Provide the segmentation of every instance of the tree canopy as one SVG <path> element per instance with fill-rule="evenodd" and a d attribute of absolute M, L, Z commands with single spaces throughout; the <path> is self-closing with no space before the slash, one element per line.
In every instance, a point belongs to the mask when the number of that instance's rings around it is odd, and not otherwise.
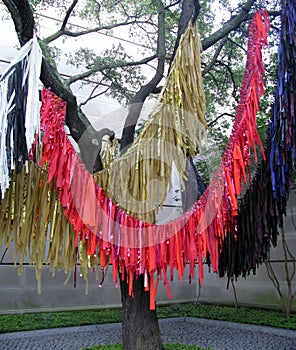
<path fill-rule="evenodd" d="M 43 51 L 42 80 L 45 86 L 50 86 L 62 98 L 66 100 L 72 116 L 67 122 L 73 137 L 76 141 L 89 125 L 83 107 L 86 103 L 104 93 L 124 104 L 132 104 L 123 130 L 121 148 L 127 147 L 131 142 L 143 102 L 149 97 L 157 97 L 166 76 L 180 38 L 190 20 L 197 20 L 203 48 L 202 57 L 203 76 L 207 100 L 206 120 L 216 136 L 223 125 L 227 127 L 234 115 L 239 96 L 239 89 L 243 73 L 246 48 L 247 24 L 253 12 L 260 8 L 266 8 L 270 13 L 272 25 L 270 44 L 270 54 L 274 52 L 272 48 L 276 41 L 279 24 L 277 18 L 279 14 L 280 0 L 270 2 L 250 0 L 233 4 L 229 1 L 195 1 L 191 0 L 179 1 L 41 1 L 21 1 L 3 0 L 12 17 L 22 46 L 33 34 L 37 30 L 39 41 Z M 89 97 L 78 104 L 71 90 L 74 84 L 88 85 L 91 89 Z M 71 76 L 62 76 L 59 71 L 59 59 L 65 61 L 65 55 L 67 64 L 76 68 Z M 101 47 L 101 39 L 93 33 L 100 33 L 110 37 L 121 37 L 106 48 Z M 82 43 L 94 43 L 63 53 L 63 47 L 71 47 L 71 43 L 80 37 Z M 42 25 L 49 13 L 55 20 L 56 25 L 45 31 Z M 91 144 L 91 140 L 100 138 L 96 130 L 89 128 L 89 138 L 87 143 Z M 272 78 L 272 65 L 268 65 L 268 74 L 266 79 Z M 132 51 L 129 42 L 136 44 Z M 91 41 L 86 40 L 87 36 L 91 36 Z M 270 55 L 266 60 L 273 61 Z M 87 164 L 87 155 L 83 156 Z"/>

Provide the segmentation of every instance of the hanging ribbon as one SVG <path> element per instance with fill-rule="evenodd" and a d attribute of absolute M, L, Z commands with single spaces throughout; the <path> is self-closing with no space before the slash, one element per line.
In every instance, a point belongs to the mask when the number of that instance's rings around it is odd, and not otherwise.
<path fill-rule="evenodd" d="M 295 145 L 296 136 L 295 119 L 296 115 L 295 108 L 296 74 L 296 10 L 295 1 L 285 0 L 282 12 L 281 21 L 280 41 L 279 45 L 278 56 L 277 86 L 275 92 L 273 114 L 270 124 L 270 162 L 272 182 L 272 191 L 277 204 L 277 208 L 281 227 L 283 224 L 283 217 L 286 213 L 286 207 L 290 189 L 292 184 L 292 175 L 295 169 L 295 158 L 296 154 Z"/>
<path fill-rule="evenodd" d="M 201 45 L 196 26 L 190 23 L 186 31 L 182 36 L 171 69 L 161 93 L 157 104 L 143 130 L 125 154 L 112 162 L 109 167 L 94 176 L 99 186 L 108 189 L 108 196 L 129 214 L 145 221 L 155 222 L 155 211 L 159 210 L 166 198 L 167 192 L 171 188 L 172 170 L 174 166 L 179 175 L 182 188 L 183 182 L 187 176 L 186 165 L 186 154 L 194 156 L 198 147 L 202 151 L 207 127 L 204 117 L 205 113 L 205 99 L 200 61 Z M 156 195 L 151 195 L 152 191 Z"/>
<path fill-rule="evenodd" d="M 34 141 L 36 133 L 38 134 L 40 121 L 39 111 L 40 107 L 38 91 L 38 85 L 40 74 L 42 55 L 35 35 L 31 40 L 26 43 L 19 51 L 17 56 L 9 65 L 2 75 L 0 81 L 0 185 L 0 200 L 2 199 L 6 190 L 9 186 L 13 170 L 20 171 L 22 164 L 28 160 L 28 153 Z"/>

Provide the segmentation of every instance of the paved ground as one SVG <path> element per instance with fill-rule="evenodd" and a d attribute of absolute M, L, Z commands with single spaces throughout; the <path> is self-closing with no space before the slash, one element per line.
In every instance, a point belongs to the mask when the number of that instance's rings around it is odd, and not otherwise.
<path fill-rule="evenodd" d="M 283 330 L 269 327 L 256 326 L 219 321 L 208 320 L 185 317 L 187 318 L 162 319 L 159 321 L 162 337 L 164 342 L 174 342 L 197 345 L 204 347 L 211 347 L 215 350 L 257 350 L 261 349 L 272 350 L 296 350 L 296 331 Z M 75 327 L 23 332 L 0 334 L 0 350 L 79 350 L 84 347 L 101 344 L 121 343 L 121 325 L 117 323 L 104 325 Z"/>

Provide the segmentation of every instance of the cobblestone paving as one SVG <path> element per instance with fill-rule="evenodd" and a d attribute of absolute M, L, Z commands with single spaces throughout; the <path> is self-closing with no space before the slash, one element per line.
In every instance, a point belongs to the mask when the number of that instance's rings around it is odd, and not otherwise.
<path fill-rule="evenodd" d="M 292 331 L 273 328 L 218 321 L 190 318 L 176 318 L 174 319 L 163 319 L 159 321 L 163 341 L 197 345 L 204 347 L 211 347 L 215 350 L 260 350 L 296 350 L 296 331 Z M 77 350 L 99 344 L 112 344 L 121 342 L 121 325 L 117 323 L 103 325 L 74 327 L 0 334 L 0 350 Z"/>

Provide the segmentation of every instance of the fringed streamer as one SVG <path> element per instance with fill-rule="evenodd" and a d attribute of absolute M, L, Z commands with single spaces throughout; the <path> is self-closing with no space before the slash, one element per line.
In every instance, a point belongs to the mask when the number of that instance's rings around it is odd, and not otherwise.
<path fill-rule="evenodd" d="M 276 204 L 273 197 L 269 161 L 268 157 L 265 161 L 263 158 L 257 168 L 251 184 L 247 189 L 239 204 L 236 235 L 231 234 L 227 234 L 224 240 L 219 257 L 219 273 L 220 277 L 227 275 L 228 281 L 233 278 L 237 279 L 240 276 L 245 277 L 251 273 L 255 273 L 257 267 L 267 259 L 271 246 L 276 246 L 277 242 L 278 229 L 278 219 L 276 209 Z M 233 226 L 229 226 L 229 231 L 234 230 Z M 269 154 L 270 149 L 266 148 L 266 154 Z"/>
<path fill-rule="evenodd" d="M 295 119 L 296 115 L 295 102 L 296 80 L 296 5 L 294 0 L 283 0 L 284 6 L 282 10 L 280 40 L 278 54 L 277 86 L 275 91 L 273 115 L 270 124 L 270 138 L 271 142 L 270 157 L 270 162 L 272 182 L 272 189 L 275 200 L 277 204 L 277 209 L 280 220 L 280 225 L 283 225 L 283 217 L 286 213 L 286 207 L 290 189 L 292 184 L 292 175 L 295 169 L 295 162 L 296 152 L 295 148 L 296 136 Z"/>
<path fill-rule="evenodd" d="M 275 90 L 273 115 L 270 121 L 268 135 L 266 142 L 266 152 L 268 156 L 266 160 L 262 160 L 257 169 L 253 180 L 239 204 L 239 212 L 236 238 L 228 234 L 224 240 L 219 262 L 219 273 L 221 277 L 226 273 L 229 279 L 236 278 L 241 275 L 245 277 L 251 273 L 255 273 L 257 266 L 266 260 L 271 247 L 277 245 L 278 226 L 282 226 L 292 180 L 292 174 L 295 168 L 295 102 L 296 80 L 296 13 L 295 0 L 283 1 L 281 21 L 281 29 L 278 58 L 277 86 Z"/>
<path fill-rule="evenodd" d="M 94 182 L 94 178 L 85 168 L 66 135 L 64 128 L 66 104 L 50 91 L 44 89 L 42 93 L 41 126 L 43 147 L 39 166 L 46 168 L 46 175 L 38 168 L 31 169 L 27 175 L 23 172 L 15 177 L 39 175 L 38 179 L 27 180 L 25 203 L 24 210 L 20 199 L 21 181 L 14 181 L 1 208 L 1 226 L 13 225 L 13 232 L 7 227 L 1 232 L 7 245 L 13 240 L 16 246 L 16 253 L 30 249 L 31 262 L 36 264 L 39 280 L 46 247 L 46 232 L 50 232 L 50 245 L 48 261 L 53 267 L 64 268 L 68 271 L 76 266 L 76 253 L 80 262 L 80 272 L 87 279 L 89 268 L 99 263 L 103 271 L 112 263 L 113 279 L 117 283 L 119 269 L 129 284 L 129 294 L 133 294 L 132 286 L 134 278 L 141 274 L 149 275 L 149 281 L 145 288 L 151 292 L 151 308 L 154 308 L 158 282 L 163 273 L 165 283 L 170 294 L 166 275 L 168 268 L 171 281 L 176 268 L 181 281 L 184 274 L 185 267 L 189 262 L 190 274 L 189 278 L 193 277 L 196 263 L 198 263 L 200 284 L 203 279 L 203 260 L 210 254 L 214 271 L 218 271 L 219 250 L 226 236 L 230 234 L 236 236 L 238 207 L 237 198 L 246 179 L 245 174 L 251 158 L 251 148 L 261 144 L 257 134 L 255 117 L 263 90 L 261 48 L 265 44 L 269 24 L 266 11 L 256 13 L 249 25 L 250 39 L 246 70 L 241 93 L 241 101 L 232 133 L 222 161 L 210 184 L 200 199 L 185 213 L 176 220 L 160 225 L 153 224 L 132 216 L 112 200 L 103 189 Z M 133 159 L 125 167 L 121 167 L 114 180 L 116 192 L 122 195 L 120 186 L 133 192 L 133 198 L 142 198 L 141 189 L 147 185 L 145 172 L 151 167 L 165 179 L 167 161 L 163 164 L 161 160 L 170 159 L 169 168 L 173 161 L 169 152 L 179 154 L 175 159 L 178 169 L 185 169 L 186 155 L 196 150 L 191 142 L 197 126 L 188 121 L 187 114 L 181 114 L 177 119 L 180 124 L 176 125 L 160 110 L 172 110 L 174 105 L 164 105 L 153 114 L 157 121 L 160 114 L 169 120 L 160 124 L 154 123 L 154 132 L 145 131 L 127 153 L 131 152 Z M 135 172 L 139 178 L 139 188 L 129 188 L 122 180 L 128 183 L 130 174 L 140 168 L 140 172 Z M 182 103 L 182 94 L 177 93 L 181 82 L 177 81 L 174 92 L 162 95 L 174 99 L 175 103 Z M 144 147 L 151 138 L 159 144 L 151 150 Z M 164 147 L 165 143 L 175 139 L 174 150 Z M 28 223 L 17 228 L 20 217 Z M 67 222 L 72 225 L 75 234 L 71 235 Z M 184 134 L 181 138 L 177 132 L 179 125 Z M 104 184 L 108 189 L 111 182 L 109 178 Z M 160 194 L 160 187 L 156 185 L 156 195 Z M 140 203 L 137 213 L 142 216 Z M 40 185 L 32 187 L 32 181 Z M 36 195 L 38 200 L 32 200 Z M 11 238 L 11 231 L 15 236 Z M 143 191 L 147 197 L 148 192 Z"/>
<path fill-rule="evenodd" d="M 195 155 L 197 147 L 201 150 L 206 128 L 206 123 L 204 118 L 205 110 L 205 99 L 201 72 L 200 57 L 201 48 L 200 41 L 196 26 L 189 24 L 188 28 L 182 38 L 165 85 L 162 90 L 158 104 L 149 121 L 133 144 L 125 154 L 116 160 L 106 169 L 98 173 L 95 177 L 97 183 L 106 190 L 109 196 L 128 213 L 143 220 L 153 222 L 155 219 L 154 214 L 161 206 L 165 199 L 171 184 L 172 169 L 174 163 L 180 176 L 181 186 L 186 175 L 186 153 L 192 156 Z"/>
<path fill-rule="evenodd" d="M 118 139 L 116 138 L 111 139 L 109 138 L 106 142 L 101 153 L 101 156 L 103 168 L 106 168 L 110 166 L 110 165 L 120 153 L 120 144 Z"/>
<path fill-rule="evenodd" d="M 24 165 L 19 175 L 15 172 L 9 188 L 6 192 L 0 207 L 1 239 L 0 243 L 14 250 L 14 259 L 18 264 L 18 274 L 21 274 L 25 257 L 28 257 L 30 263 L 35 265 L 36 271 L 36 279 L 40 282 L 44 262 L 50 265 L 53 275 L 55 274 L 55 269 L 64 269 L 66 273 L 70 273 L 74 267 L 76 259 L 75 244 L 74 245 L 75 235 L 72 227 L 64 215 L 62 206 L 57 198 L 57 188 L 47 183 L 47 172 L 42 169 L 29 160 L 28 165 L 28 173 Z"/>
<path fill-rule="evenodd" d="M 0 80 L 0 166 L 0 200 L 2 199 L 6 190 L 9 186 L 13 169 L 20 171 L 22 166 L 28 159 L 28 153 L 34 141 L 36 133 L 39 134 L 39 126 L 40 122 L 39 113 L 40 106 L 38 92 L 38 85 L 40 73 L 42 56 L 36 37 L 35 36 L 19 50 L 18 55 L 10 64 L 4 72 Z"/>
<path fill-rule="evenodd" d="M 213 270 L 217 271 L 219 254 L 222 254 L 219 260 L 219 272 L 224 271 L 228 266 L 228 261 L 234 252 L 233 250 L 229 249 L 228 240 L 236 242 L 239 228 L 238 208 L 238 199 L 242 191 L 244 184 L 251 179 L 247 177 L 247 170 L 250 165 L 251 155 L 251 150 L 253 147 L 255 161 L 257 161 L 256 150 L 257 145 L 261 148 L 263 157 L 265 158 L 262 144 L 257 131 L 256 122 L 256 114 L 258 110 L 260 97 L 264 92 L 264 86 L 262 77 L 264 70 L 261 52 L 263 45 L 267 45 L 267 33 L 269 29 L 269 19 L 266 11 L 259 11 L 254 16 L 249 25 L 249 37 L 247 59 L 244 77 L 240 94 L 240 99 L 233 128 L 225 151 L 223 156 L 222 161 L 205 193 L 197 203 L 206 203 L 203 210 L 203 220 L 199 222 L 198 228 L 202 229 L 206 228 L 206 243 L 208 246 Z M 222 257 L 224 253 L 227 257 Z M 213 239 L 214 243 L 210 243 Z"/>
<path fill-rule="evenodd" d="M 28 88 L 26 106 L 25 120 L 26 140 L 29 151 L 31 146 L 34 143 L 36 135 L 39 135 L 40 129 L 40 112 L 39 91 L 38 87 L 41 70 L 42 57 L 42 53 L 36 37 L 35 35 L 32 40 L 32 45 L 30 54 L 28 57 L 27 69 L 24 75 L 24 79 L 28 80 Z"/>

